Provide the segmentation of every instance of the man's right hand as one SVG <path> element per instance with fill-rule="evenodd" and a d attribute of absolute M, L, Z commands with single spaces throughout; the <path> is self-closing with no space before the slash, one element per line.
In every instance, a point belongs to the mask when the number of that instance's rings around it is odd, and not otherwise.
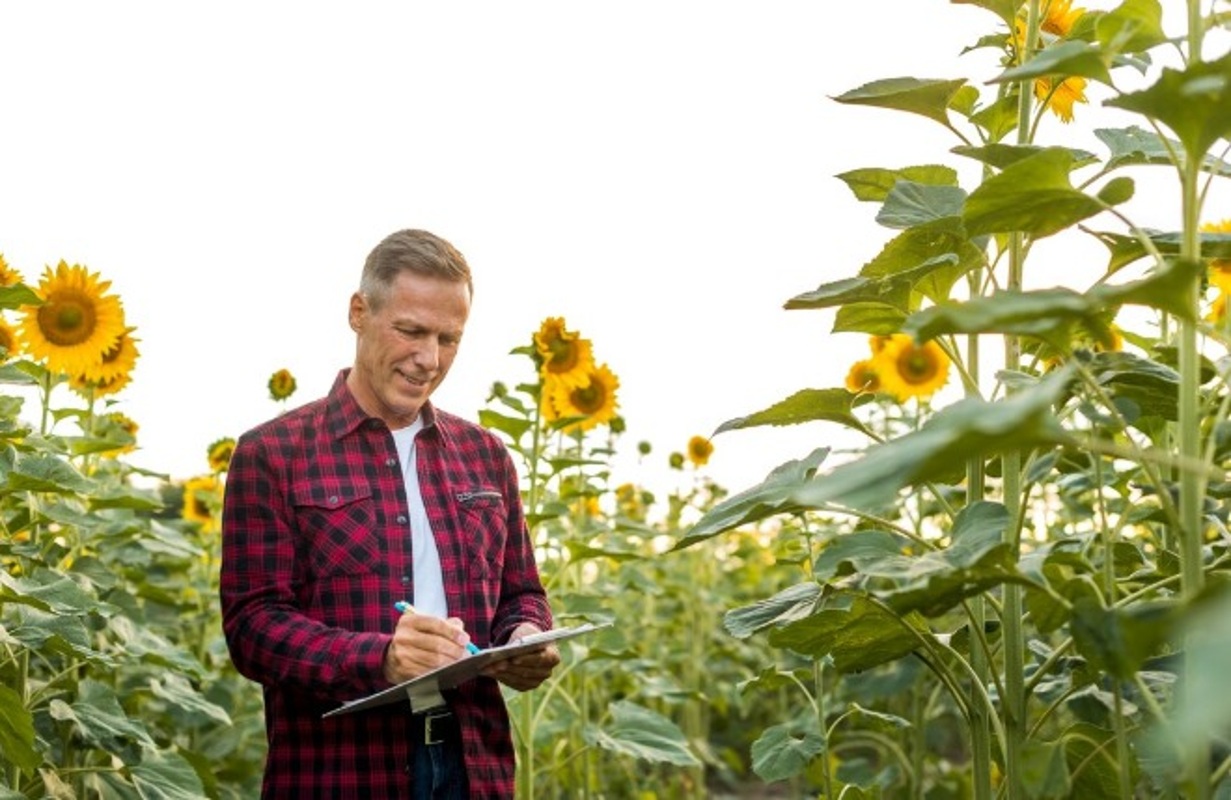
<path fill-rule="evenodd" d="M 466 655 L 465 645 L 471 640 L 464 630 L 462 621 L 457 618 L 444 619 L 428 615 L 406 611 L 399 620 L 393 638 L 385 653 L 383 673 L 386 680 L 391 684 L 397 684 L 416 677 L 434 669 L 453 663 Z"/>

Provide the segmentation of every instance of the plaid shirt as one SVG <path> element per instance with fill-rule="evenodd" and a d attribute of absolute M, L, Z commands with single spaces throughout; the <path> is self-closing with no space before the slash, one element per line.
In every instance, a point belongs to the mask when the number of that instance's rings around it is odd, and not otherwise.
<path fill-rule="evenodd" d="M 229 469 L 225 494 L 220 592 L 226 641 L 238 671 L 263 685 L 268 746 L 263 798 L 410 798 L 412 748 L 410 709 L 402 703 L 324 719 L 320 715 L 342 703 L 388 687 L 382 663 L 397 620 L 394 601 L 414 597 L 407 499 L 393 437 L 385 423 L 364 413 L 346 386 L 344 369 L 327 396 L 254 428 L 239 438 Z M 417 437 L 418 470 L 424 501 L 439 551 L 447 603 L 480 648 L 504 642 L 519 623 L 530 622 L 547 631 L 553 622 L 528 535 L 515 468 L 506 448 L 492 432 L 425 404 L 425 427 Z M 462 730 L 471 797 L 513 797 L 515 761 L 507 712 L 498 682 L 482 676 L 446 694 Z"/>

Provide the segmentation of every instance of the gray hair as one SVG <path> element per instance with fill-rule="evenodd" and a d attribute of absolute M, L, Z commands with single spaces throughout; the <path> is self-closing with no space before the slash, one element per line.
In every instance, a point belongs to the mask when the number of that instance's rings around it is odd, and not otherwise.
<path fill-rule="evenodd" d="M 470 269 L 463 255 L 446 240 L 424 230 L 406 229 L 390 234 L 371 251 L 364 264 L 359 289 L 363 297 L 375 308 L 380 308 L 387 296 L 387 290 L 401 272 L 408 271 L 421 275 L 440 278 L 452 282 L 465 283 L 472 296 L 473 286 Z"/>

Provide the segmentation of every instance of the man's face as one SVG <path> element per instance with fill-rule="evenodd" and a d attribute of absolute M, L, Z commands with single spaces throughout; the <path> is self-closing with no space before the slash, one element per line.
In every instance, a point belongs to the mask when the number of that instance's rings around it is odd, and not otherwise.
<path fill-rule="evenodd" d="M 394 280 L 383 303 L 375 310 L 358 292 L 350 299 L 349 322 L 357 334 L 355 363 L 348 379 L 348 385 L 362 408 L 394 429 L 405 427 L 415 420 L 422 406 L 446 375 L 456 355 L 470 308 L 470 292 L 465 282 L 453 282 L 403 271 Z"/>

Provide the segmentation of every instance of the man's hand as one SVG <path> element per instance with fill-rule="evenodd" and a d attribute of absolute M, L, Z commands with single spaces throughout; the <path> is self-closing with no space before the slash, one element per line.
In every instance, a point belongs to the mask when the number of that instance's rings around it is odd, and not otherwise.
<path fill-rule="evenodd" d="M 429 615 L 407 612 L 402 615 L 394 632 L 393 639 L 386 651 L 383 670 L 385 679 L 392 684 L 400 683 L 456 661 L 466 655 L 465 647 L 470 641 L 469 635 L 464 631 L 462 621 L 457 618 L 443 619 Z"/>
<path fill-rule="evenodd" d="M 493 678 L 518 691 L 526 691 L 536 688 L 548 678 L 561 659 L 557 648 L 554 643 L 545 643 L 542 648 L 516 657 L 495 663 L 484 669 L 483 674 Z M 529 623 L 522 623 L 514 631 L 509 640 L 511 645 L 522 637 L 542 631 L 536 626 Z"/>

